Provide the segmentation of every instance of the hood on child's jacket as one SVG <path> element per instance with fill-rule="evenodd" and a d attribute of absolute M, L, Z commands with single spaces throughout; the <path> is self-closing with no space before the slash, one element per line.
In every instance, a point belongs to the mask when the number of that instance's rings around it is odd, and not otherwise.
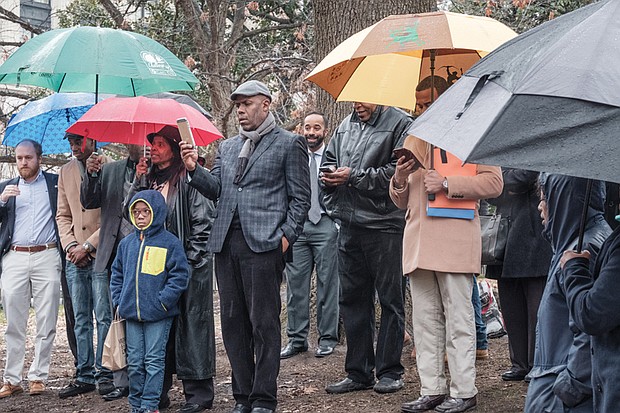
<path fill-rule="evenodd" d="M 137 229 L 139 231 L 144 231 L 145 235 L 151 235 L 155 234 L 163 229 L 167 214 L 167 209 L 164 197 L 161 193 L 155 190 L 144 190 L 135 194 L 132 199 L 129 208 L 129 216 L 132 223 Z M 135 204 L 141 201 L 144 202 L 150 209 L 150 223 L 144 228 L 140 229 L 137 225 L 135 219 L 134 212 Z"/>
<path fill-rule="evenodd" d="M 142 215 L 148 223 L 141 229 L 136 226 L 137 230 L 120 241 L 112 269 L 112 274 L 110 286 L 114 305 L 118 307 L 121 317 L 131 320 L 149 322 L 179 315 L 178 300 L 187 287 L 189 279 L 189 266 L 182 242 L 175 236 L 164 228 L 167 210 L 164 198 L 159 192 L 152 190 L 138 192 L 132 199 L 129 208 L 131 222 L 136 225 L 136 217 L 133 213 L 137 203 L 142 201 L 147 207 Z"/>

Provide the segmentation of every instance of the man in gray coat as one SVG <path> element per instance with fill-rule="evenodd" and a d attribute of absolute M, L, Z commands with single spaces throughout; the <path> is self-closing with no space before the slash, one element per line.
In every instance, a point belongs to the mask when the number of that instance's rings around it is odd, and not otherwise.
<path fill-rule="evenodd" d="M 190 184 L 211 199 L 218 199 L 216 216 L 207 246 L 215 255 L 220 300 L 222 335 L 232 370 L 232 388 L 236 403 L 232 413 L 270 413 L 275 411 L 281 337 L 279 314 L 281 308 L 280 287 L 286 254 L 302 230 L 310 205 L 310 182 L 307 145 L 303 137 L 294 135 L 276 126 L 274 118 L 270 111 L 271 93 L 265 84 L 254 80 L 243 83 L 232 93 L 240 126 L 239 135 L 220 143 L 214 166 L 210 172 L 197 164 L 198 154 L 191 145 L 181 142 L 182 154 L 189 176 Z"/>

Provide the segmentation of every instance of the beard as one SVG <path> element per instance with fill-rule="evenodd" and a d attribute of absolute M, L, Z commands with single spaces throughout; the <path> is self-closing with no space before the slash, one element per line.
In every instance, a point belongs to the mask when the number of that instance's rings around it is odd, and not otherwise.
<path fill-rule="evenodd" d="M 325 138 L 324 136 L 320 136 L 313 134 L 309 135 L 305 135 L 306 143 L 307 141 L 308 148 L 312 150 L 318 148 L 322 145 Z M 310 139 L 315 139 L 312 141 L 308 140 Z"/>
<path fill-rule="evenodd" d="M 21 177 L 25 180 L 28 180 L 33 178 L 37 176 L 39 170 L 38 168 L 34 169 L 29 167 L 23 167 L 19 169 L 19 173 Z"/>

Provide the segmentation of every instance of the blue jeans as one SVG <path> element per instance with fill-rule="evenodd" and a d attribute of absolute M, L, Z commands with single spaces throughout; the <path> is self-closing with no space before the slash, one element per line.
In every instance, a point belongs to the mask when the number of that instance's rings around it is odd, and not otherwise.
<path fill-rule="evenodd" d="M 476 277 L 474 276 L 472 299 L 472 303 L 474 308 L 475 321 L 476 327 L 476 349 L 488 349 L 488 345 L 486 325 L 482 318 L 482 311 L 479 290 Z"/>
<path fill-rule="evenodd" d="M 157 410 L 159 403 L 164 379 L 165 357 L 165 350 L 173 320 L 172 316 L 159 321 L 151 322 L 126 321 L 126 338 L 129 384 L 129 395 L 128 399 L 132 409 Z"/>
<path fill-rule="evenodd" d="M 103 347 L 112 319 L 109 288 L 109 281 L 107 272 L 94 272 L 92 263 L 82 269 L 70 262 L 66 262 L 66 276 L 74 311 L 75 321 L 74 331 L 77 343 L 77 380 L 84 383 L 94 384 L 99 381 L 112 380 L 112 375 L 111 371 L 102 367 L 101 362 Z M 93 345 L 93 311 L 97 326 L 97 346 L 95 355 Z"/>

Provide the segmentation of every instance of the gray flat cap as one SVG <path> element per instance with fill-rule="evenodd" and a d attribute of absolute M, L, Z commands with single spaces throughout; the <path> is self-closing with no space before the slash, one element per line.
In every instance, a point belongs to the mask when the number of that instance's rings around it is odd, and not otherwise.
<path fill-rule="evenodd" d="M 250 96 L 263 95 L 267 97 L 271 102 L 272 98 L 270 91 L 267 86 L 263 83 L 259 81 L 255 80 L 251 80 L 243 83 L 236 88 L 234 92 L 230 96 L 231 100 L 235 100 L 239 96 Z"/>

